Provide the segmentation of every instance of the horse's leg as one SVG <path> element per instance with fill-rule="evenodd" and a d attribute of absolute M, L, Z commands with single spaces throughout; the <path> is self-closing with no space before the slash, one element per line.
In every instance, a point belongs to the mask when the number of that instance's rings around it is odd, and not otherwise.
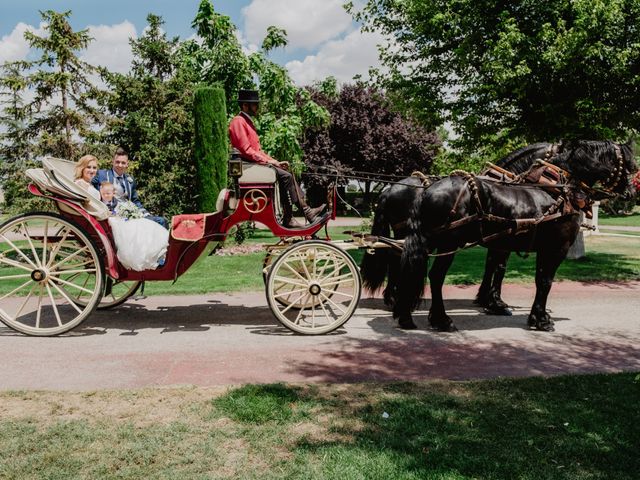
<path fill-rule="evenodd" d="M 388 252 L 388 272 L 387 285 L 384 290 L 383 295 L 385 305 L 392 308 L 397 300 L 397 291 L 399 282 L 400 270 L 400 256 L 393 252 Z"/>
<path fill-rule="evenodd" d="M 546 306 L 548 297 L 553 281 L 557 269 L 568 253 L 564 250 L 546 253 L 543 251 L 538 251 L 536 259 L 536 275 L 535 279 L 536 287 L 536 293 L 533 305 L 528 320 L 528 326 L 534 329 L 544 331 L 554 331 L 553 322 L 546 310 Z"/>
<path fill-rule="evenodd" d="M 485 307 L 489 304 L 489 296 L 494 275 L 495 267 L 494 250 L 488 249 L 486 257 L 483 278 L 474 302 L 476 304 Z"/>
<path fill-rule="evenodd" d="M 493 265 L 494 272 L 488 297 L 488 301 L 485 305 L 485 313 L 493 315 L 503 315 L 508 316 L 512 315 L 512 312 L 508 305 L 501 299 L 501 289 L 506 270 L 506 264 L 510 254 L 509 252 L 495 250 L 492 255 L 494 264 Z"/>
<path fill-rule="evenodd" d="M 431 307 L 429 313 L 429 321 L 432 327 L 440 331 L 445 331 L 452 332 L 457 330 L 451 319 L 446 313 L 442 293 L 442 289 L 447 272 L 453 262 L 454 254 L 436 258 L 429 272 L 429 277 L 431 293 Z"/>

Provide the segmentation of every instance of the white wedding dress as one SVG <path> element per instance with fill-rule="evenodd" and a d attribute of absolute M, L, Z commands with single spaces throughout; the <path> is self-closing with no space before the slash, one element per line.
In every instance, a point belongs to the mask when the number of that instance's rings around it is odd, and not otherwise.
<path fill-rule="evenodd" d="M 166 254 L 169 238 L 169 231 L 155 222 L 146 218 L 126 219 L 117 216 L 113 216 L 108 219 L 112 231 L 118 259 L 125 268 L 136 271 L 155 269 Z"/>

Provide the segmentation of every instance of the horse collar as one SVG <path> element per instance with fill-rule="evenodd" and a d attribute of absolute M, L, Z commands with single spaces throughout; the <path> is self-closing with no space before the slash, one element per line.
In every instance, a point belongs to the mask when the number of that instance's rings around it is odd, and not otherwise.
<path fill-rule="evenodd" d="M 603 188 L 606 192 L 613 192 L 618 185 L 621 179 L 624 168 L 624 159 L 620 148 L 618 144 L 613 144 L 614 149 L 618 163 L 616 167 L 612 171 L 604 182 L 602 182 Z"/>

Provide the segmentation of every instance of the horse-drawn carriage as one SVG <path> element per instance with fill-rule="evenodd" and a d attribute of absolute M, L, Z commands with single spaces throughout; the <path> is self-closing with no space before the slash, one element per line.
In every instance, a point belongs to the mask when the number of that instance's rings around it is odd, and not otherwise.
<path fill-rule="evenodd" d="M 323 334 L 338 328 L 351 317 L 359 301 L 361 285 L 358 267 L 348 253 L 327 238 L 318 238 L 317 234 L 335 215 L 335 190 L 330 198 L 328 213 L 304 228 L 288 229 L 278 223 L 278 188 L 273 169 L 255 164 L 235 162 L 229 167 L 234 187 L 221 190 L 214 213 L 179 215 L 172 217 L 170 237 L 164 264 L 156 269 L 141 271 L 128 270 L 119 263 L 108 219 L 109 211 L 103 203 L 95 199 L 72 181 L 74 164 L 65 160 L 46 157 L 41 168 L 26 171 L 31 183 L 28 188 L 32 194 L 52 201 L 59 211 L 28 213 L 7 220 L 0 227 L 0 320 L 10 327 L 26 334 L 43 336 L 60 334 L 77 326 L 96 309 L 106 309 L 120 305 L 137 292 L 142 282 L 155 280 L 174 281 L 203 256 L 220 246 L 235 225 L 248 221 L 259 222 L 267 226 L 281 241 L 267 248 L 263 272 L 268 303 L 275 317 L 290 330 L 305 334 Z M 211 282 L 215 281 L 216 273 L 211 271 Z"/>
<path fill-rule="evenodd" d="M 165 265 L 152 270 L 138 271 L 126 270 L 118 261 L 105 206 L 71 181 L 72 162 L 50 158 L 44 160 L 43 168 L 26 171 L 33 183 L 28 187 L 33 194 L 53 201 L 60 213 L 30 213 L 10 219 L 0 226 L 0 320 L 14 329 L 31 335 L 56 335 L 76 327 L 95 310 L 118 306 L 135 293 L 142 281 L 175 280 L 203 255 L 223 242 L 234 225 L 251 220 L 266 225 L 281 241 L 267 248 L 263 271 L 267 301 L 272 312 L 284 326 L 301 334 L 323 334 L 339 328 L 353 315 L 361 294 L 360 271 L 346 250 L 353 248 L 367 249 L 363 269 L 365 284 L 375 291 L 388 274 L 393 289 L 388 297 L 401 326 L 415 329 L 410 314 L 423 292 L 427 257 L 436 257 L 430 272 L 432 299 L 429 321 L 437 330 L 454 330 L 452 321 L 445 313 L 441 287 L 455 251 L 477 243 L 500 252 L 504 262 L 500 271 L 497 260 L 487 263 L 485 278 L 492 280 L 491 301 L 501 309 L 500 288 L 509 251 L 536 251 L 536 296 L 528 322 L 530 327 L 542 330 L 554 329 L 546 308 L 546 300 L 557 268 L 580 228 L 578 212 L 588 205 L 587 193 L 592 198 L 634 193 L 632 176 L 638 169 L 629 146 L 603 142 L 581 142 L 553 158 L 561 167 L 549 165 L 538 171 L 533 181 L 512 181 L 504 167 L 482 178 L 461 171 L 424 186 L 422 178 L 398 186 L 397 199 L 390 188 L 386 205 L 381 201 L 374 223 L 374 236 L 356 236 L 350 242 L 331 242 L 327 234 L 322 240 L 316 235 L 335 215 L 335 188 L 329 198 L 329 212 L 305 228 L 287 229 L 277 222 L 278 193 L 274 171 L 261 165 L 236 163 L 229 168 L 234 188 L 221 190 L 215 213 L 173 216 Z M 378 224 L 383 232 L 403 230 L 411 210 L 413 226 L 406 243 L 375 232 Z M 390 255 L 370 255 L 383 248 L 402 253 L 402 262 L 389 262 Z M 531 165 L 531 159 L 521 153 L 512 158 L 524 164 Z M 511 174 L 519 169 L 509 165 Z"/>

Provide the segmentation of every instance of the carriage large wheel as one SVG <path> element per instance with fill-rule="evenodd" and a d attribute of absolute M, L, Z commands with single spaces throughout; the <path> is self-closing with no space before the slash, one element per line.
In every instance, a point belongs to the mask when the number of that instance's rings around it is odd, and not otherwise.
<path fill-rule="evenodd" d="M 306 334 L 322 334 L 330 332 L 340 327 L 353 315 L 359 301 L 361 290 L 361 282 L 358 268 L 353 260 L 346 252 L 327 242 L 312 240 L 298 243 L 281 253 L 273 263 L 267 277 L 266 293 L 269 305 L 276 318 L 286 327 L 296 332 Z"/>
<path fill-rule="evenodd" d="M 134 280 L 125 281 L 115 280 L 107 276 L 105 283 L 103 295 L 99 303 L 96 308 L 99 310 L 104 310 L 116 307 L 124 303 L 137 292 L 143 281 L 132 281 Z M 76 303 L 81 306 L 86 305 L 89 299 L 89 295 L 85 292 L 79 290 L 78 294 L 70 298 Z"/>
<path fill-rule="evenodd" d="M 323 299 L 317 299 L 313 300 L 312 297 L 306 298 L 307 302 L 296 301 L 297 296 L 294 292 L 292 294 L 276 296 L 275 300 L 283 306 L 287 307 L 293 303 L 291 308 L 296 310 L 300 308 L 308 308 L 312 306 L 312 300 L 317 306 L 318 303 L 327 301 Z M 286 250 L 282 249 L 283 250 L 274 250 L 267 253 L 263 261 L 263 279 L 265 286 L 267 285 L 268 273 L 272 264 L 279 255 Z M 327 298 L 331 298 L 334 291 L 340 286 L 337 284 L 325 292 Z M 302 265 L 298 265 L 299 273 L 304 274 L 304 271 Z M 341 273 L 336 270 L 332 273 L 337 276 Z"/>
<path fill-rule="evenodd" d="M 26 334 L 43 336 L 56 335 L 72 329 L 90 315 L 100 301 L 103 293 L 103 263 L 94 242 L 75 222 L 53 213 L 32 213 L 15 217 L 0 225 L 0 318 L 7 326 Z M 80 306 L 76 301 L 80 292 L 84 300 Z"/>

